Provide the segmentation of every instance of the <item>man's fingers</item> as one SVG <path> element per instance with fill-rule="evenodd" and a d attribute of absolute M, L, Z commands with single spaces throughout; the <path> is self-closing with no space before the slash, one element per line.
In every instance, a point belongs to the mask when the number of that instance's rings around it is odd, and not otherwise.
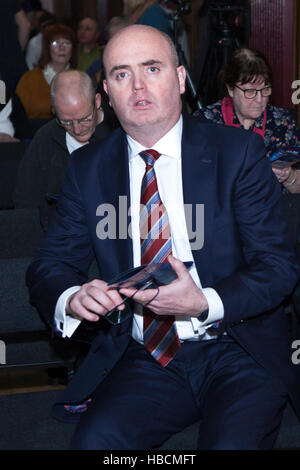
<path fill-rule="evenodd" d="M 125 307 L 121 296 L 116 289 L 108 289 L 105 282 L 99 281 L 97 282 L 93 281 L 90 283 L 84 284 L 81 289 L 70 297 L 67 307 L 67 313 L 77 318 L 83 318 L 92 321 L 97 321 L 99 317 L 116 308 L 123 310 Z"/>
<path fill-rule="evenodd" d="M 145 304 L 151 301 L 157 294 L 157 288 L 151 289 L 153 288 L 151 288 L 144 290 L 140 290 L 129 288 L 122 288 L 121 290 L 120 288 L 120 293 L 125 296 L 131 298 L 137 302 L 143 304 Z"/>
<path fill-rule="evenodd" d="M 178 278 L 181 279 L 187 275 L 188 273 L 188 271 L 186 267 L 183 262 L 176 258 L 172 255 L 169 255 L 168 260 L 168 261 L 173 269 L 177 275 Z"/>

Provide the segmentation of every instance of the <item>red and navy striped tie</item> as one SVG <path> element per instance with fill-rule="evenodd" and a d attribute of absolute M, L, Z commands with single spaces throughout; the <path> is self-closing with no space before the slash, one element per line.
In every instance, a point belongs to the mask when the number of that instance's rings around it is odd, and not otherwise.
<path fill-rule="evenodd" d="M 154 150 L 150 149 L 139 153 L 147 165 L 141 188 L 141 210 L 140 219 L 141 253 L 141 264 L 165 262 L 172 251 L 170 227 L 167 212 L 165 207 L 160 199 L 154 167 L 154 163 L 161 155 Z M 177 332 L 174 315 L 156 315 L 148 309 L 144 307 L 143 333 L 144 337 L 144 346 L 159 363 L 164 367 L 171 361 L 180 347 L 180 343 Z"/>

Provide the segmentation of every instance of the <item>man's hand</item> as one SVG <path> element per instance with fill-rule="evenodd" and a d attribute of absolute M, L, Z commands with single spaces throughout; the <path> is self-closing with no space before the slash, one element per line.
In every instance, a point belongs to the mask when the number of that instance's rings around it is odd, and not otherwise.
<path fill-rule="evenodd" d="M 137 291 L 131 288 L 124 288 L 120 289 L 120 294 L 127 296 L 132 296 L 136 302 L 143 304 L 147 304 L 147 307 L 157 315 L 177 315 L 198 316 L 204 311 L 208 309 L 208 303 L 203 293 L 197 286 L 183 263 L 179 260 L 170 255 L 168 260 L 178 277 L 173 282 L 166 286 L 160 286 L 158 296 L 157 289 L 149 289 Z"/>
<path fill-rule="evenodd" d="M 272 168 L 272 169 L 278 180 L 281 184 L 283 184 L 287 182 L 290 178 L 292 174 L 292 168 L 290 165 L 289 167 L 281 168 Z"/>
<path fill-rule="evenodd" d="M 0 142 L 19 142 L 20 140 L 16 138 L 9 135 L 10 134 L 0 132 Z"/>
<path fill-rule="evenodd" d="M 117 305 L 119 310 L 123 310 L 125 306 L 122 302 L 123 300 L 118 291 L 112 288 L 108 287 L 106 282 L 96 279 L 81 286 L 80 290 L 70 296 L 67 303 L 66 310 L 66 314 L 80 320 L 85 319 L 92 322 L 98 321 L 100 317 L 104 315 L 109 311 L 117 307 Z"/>

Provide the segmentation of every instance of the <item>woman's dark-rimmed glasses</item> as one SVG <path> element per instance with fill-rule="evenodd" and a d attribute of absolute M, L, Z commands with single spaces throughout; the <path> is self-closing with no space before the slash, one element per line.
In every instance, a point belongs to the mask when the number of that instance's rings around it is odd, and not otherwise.
<path fill-rule="evenodd" d="M 243 89 L 240 87 L 236 85 L 234 86 L 244 93 L 244 97 L 247 99 L 251 99 L 255 98 L 258 92 L 260 92 L 262 97 L 269 97 L 272 93 L 272 88 L 271 86 L 267 86 L 261 89 L 250 88 L 248 89 Z"/>

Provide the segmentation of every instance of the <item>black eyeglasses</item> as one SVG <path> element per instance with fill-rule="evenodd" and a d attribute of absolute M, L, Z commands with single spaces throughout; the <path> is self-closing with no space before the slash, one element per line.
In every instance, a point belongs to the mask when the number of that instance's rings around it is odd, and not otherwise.
<path fill-rule="evenodd" d="M 145 307 L 156 298 L 159 293 L 159 286 L 155 282 L 155 281 L 151 279 L 144 284 L 141 288 L 136 289 L 132 296 L 127 297 L 123 297 L 122 302 L 113 309 L 106 313 L 104 317 L 107 321 L 113 325 L 117 325 L 123 322 L 129 318 L 133 314 L 132 309 L 130 303 L 127 301 L 133 300 L 135 295 L 138 291 L 147 289 L 152 288 L 156 288 L 156 292 L 154 296 L 146 304 L 142 304 L 143 307 Z M 125 309 L 121 310 L 117 307 L 124 304 L 125 304 Z"/>
<path fill-rule="evenodd" d="M 262 97 L 269 97 L 272 93 L 272 88 L 271 86 L 267 86 L 261 89 L 243 89 L 240 87 L 236 85 L 234 86 L 243 92 L 246 99 L 254 99 L 252 98 L 256 97 L 257 93 L 260 92 Z"/>
<path fill-rule="evenodd" d="M 101 108 L 96 108 L 96 103 L 94 103 L 94 105 L 93 110 L 91 114 L 85 117 L 79 119 L 69 120 L 62 120 L 57 117 L 56 116 L 56 121 L 59 126 L 66 128 L 74 128 L 75 123 L 80 126 L 88 126 L 94 119 L 95 111 L 97 111 Z"/>

